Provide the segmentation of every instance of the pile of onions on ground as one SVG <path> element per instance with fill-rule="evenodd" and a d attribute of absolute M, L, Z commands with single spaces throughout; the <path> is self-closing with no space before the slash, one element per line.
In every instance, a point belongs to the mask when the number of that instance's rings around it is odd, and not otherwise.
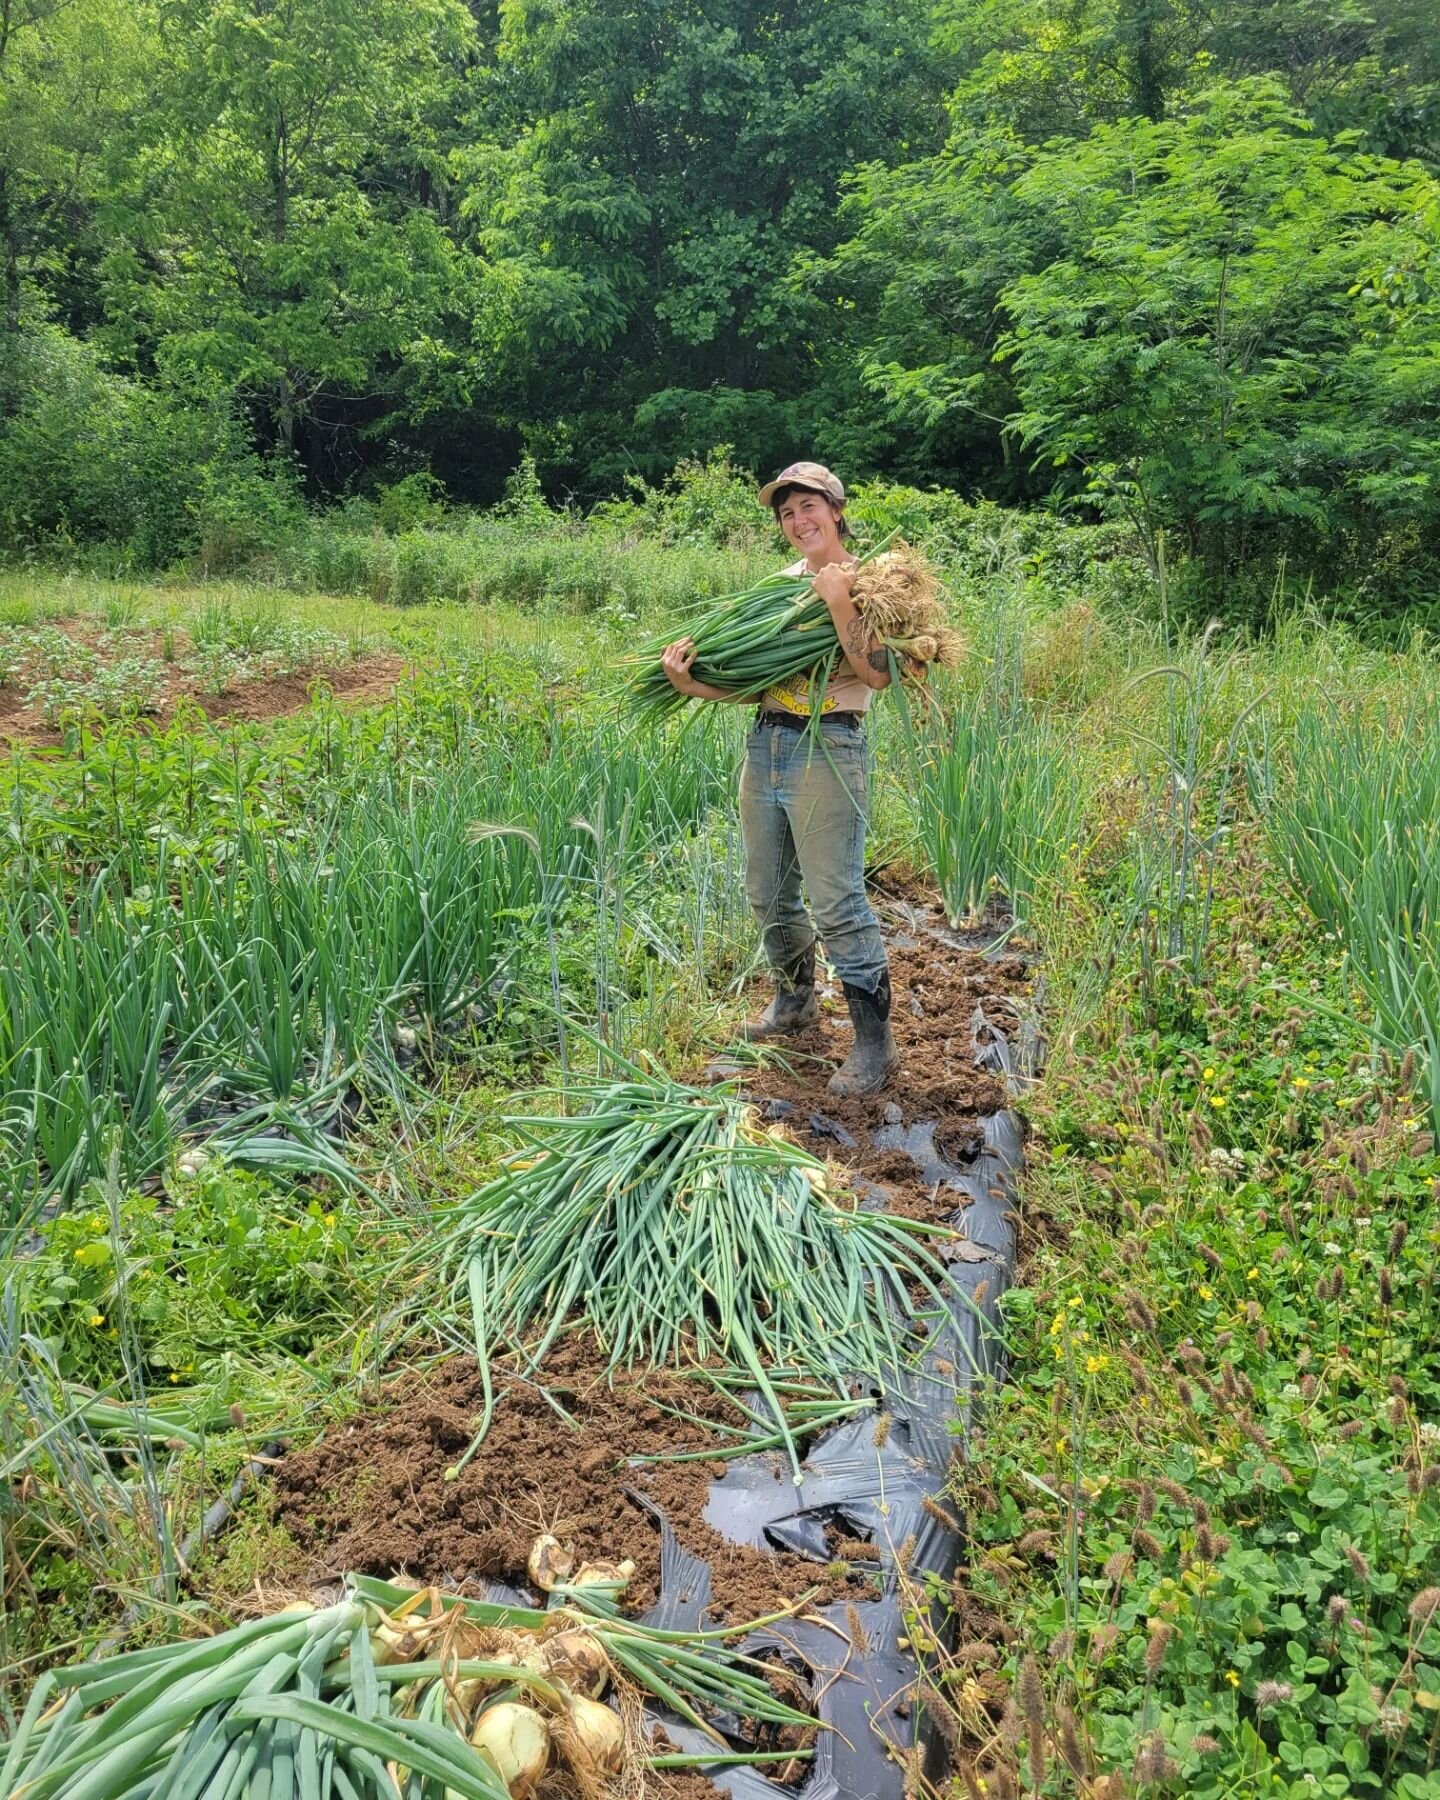
<path fill-rule="evenodd" d="M 626 702 L 643 717 L 662 717 L 685 703 L 659 665 L 666 645 L 683 637 L 691 638 L 697 651 L 691 672 L 698 680 L 744 697 L 758 697 L 775 686 L 809 682 L 818 695 L 833 674 L 845 672 L 843 654 L 827 606 L 814 591 L 810 573 L 772 576 L 737 594 L 719 599 L 669 627 L 629 659 L 632 672 L 625 693 Z M 893 657 L 893 670 L 903 678 L 922 676 L 930 666 L 954 667 L 964 657 L 964 639 L 949 623 L 935 570 L 917 550 L 901 541 L 888 542 L 860 559 L 851 594 L 856 606 Z"/>
<path fill-rule="evenodd" d="M 567 1793 L 602 1800 L 647 1766 L 758 1760 L 733 1748 L 706 1716 L 712 1713 L 813 1729 L 816 1722 L 781 1700 L 750 1660 L 724 1648 L 715 1634 L 660 1633 L 617 1615 L 612 1600 L 628 1579 L 627 1563 L 596 1562 L 576 1568 L 555 1545 L 541 1564 L 552 1581 L 549 1610 L 504 1605 L 352 1575 L 341 1599 L 323 1608 L 303 1601 L 202 1639 L 149 1645 L 41 1674 L 0 1750 L 0 1795 L 36 1800 L 131 1800 L 158 1794 L 222 1795 L 231 1800 L 533 1800 L 552 1769 Z M 701 1729 L 712 1745 L 699 1758 L 652 1754 L 644 1736 L 643 1704 L 656 1700 Z M 759 1620 L 723 1634 L 743 1637 Z M 602 1698 L 613 1684 L 616 1707 Z"/>

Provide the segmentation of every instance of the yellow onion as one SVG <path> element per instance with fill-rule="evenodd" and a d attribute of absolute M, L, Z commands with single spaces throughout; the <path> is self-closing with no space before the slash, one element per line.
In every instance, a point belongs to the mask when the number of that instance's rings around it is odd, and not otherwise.
<path fill-rule="evenodd" d="M 547 1639 L 542 1647 L 539 1672 L 548 1678 L 565 1686 L 574 1693 L 597 1699 L 603 1694 L 610 1672 L 610 1665 L 603 1647 L 591 1633 L 580 1629 L 569 1629 Z"/>
<path fill-rule="evenodd" d="M 372 1659 L 379 1666 L 401 1664 L 414 1661 L 426 1647 L 430 1634 L 426 1632 L 412 1632 L 397 1626 L 384 1618 L 373 1630 L 371 1636 Z"/>
<path fill-rule="evenodd" d="M 536 1539 L 530 1551 L 527 1566 L 531 1579 L 543 1592 L 550 1592 L 556 1585 L 566 1581 L 574 1566 L 574 1555 L 564 1548 L 554 1536 L 546 1533 Z"/>
<path fill-rule="evenodd" d="M 601 1560 L 586 1563 L 570 1578 L 569 1586 L 576 1588 L 603 1586 L 624 1587 L 634 1575 L 636 1566 L 632 1559 L 625 1559 L 618 1563 Z"/>
<path fill-rule="evenodd" d="M 529 1800 L 536 1792 L 549 1766 L 551 1739 L 545 1718 L 533 1708 L 515 1702 L 499 1702 L 482 1712 L 471 1734 L 471 1744 L 487 1756 L 506 1785 L 513 1800 Z"/>
<path fill-rule="evenodd" d="M 618 1715 L 601 1701 L 574 1694 L 568 1699 L 560 1736 L 564 1754 L 575 1769 L 597 1781 L 620 1774 L 624 1761 L 624 1726 Z"/>

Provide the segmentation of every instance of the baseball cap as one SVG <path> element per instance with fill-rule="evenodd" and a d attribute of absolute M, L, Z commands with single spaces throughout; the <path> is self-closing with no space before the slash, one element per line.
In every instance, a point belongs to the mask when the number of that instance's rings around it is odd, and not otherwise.
<path fill-rule="evenodd" d="M 816 462 L 802 461 L 789 465 L 773 480 L 760 489 L 758 498 L 761 506 L 769 506 L 775 494 L 783 488 L 793 486 L 819 493 L 843 507 L 845 500 L 845 492 L 842 482 L 826 467 Z"/>

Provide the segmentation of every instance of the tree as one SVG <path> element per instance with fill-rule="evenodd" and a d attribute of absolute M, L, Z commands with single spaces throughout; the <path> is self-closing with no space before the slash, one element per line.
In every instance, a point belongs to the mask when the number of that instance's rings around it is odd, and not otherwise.
<path fill-rule="evenodd" d="M 1332 579 L 1355 578 L 1380 541 L 1409 525 L 1433 536 L 1440 522 L 1440 341 L 1434 309 L 1384 300 L 1374 271 L 1431 265 L 1440 185 L 1419 167 L 1361 154 L 1350 140 L 1327 141 L 1294 112 L 1280 84 L 1266 77 L 1211 92 L 1185 116 L 1157 124 L 1132 119 L 1041 157 L 1016 183 L 1015 196 L 1065 238 L 1060 254 L 1008 284 L 1000 300 L 1009 324 L 996 349 L 1017 392 L 1011 428 L 1024 445 L 1088 493 L 1118 500 L 1153 549 L 1162 529 L 1176 535 L 1218 588 L 1248 560 L 1286 555 Z"/>
<path fill-rule="evenodd" d="M 927 9 L 921 0 L 833 0 L 825 8 L 768 0 L 506 0 L 497 66 L 476 148 L 456 159 L 468 217 L 490 272 L 492 306 L 483 319 L 486 353 L 506 358 L 513 374 L 503 397 L 513 419 L 568 423 L 569 473 L 589 481 L 612 479 L 626 467 L 658 472 L 677 454 L 730 440 L 744 461 L 773 459 L 808 446 L 774 439 L 777 428 L 806 434 L 825 407 L 805 403 L 826 376 L 827 315 L 789 275 L 797 251 L 832 247 L 841 177 L 861 159 L 895 160 L 939 142 L 939 83 L 926 47 Z M 635 410 L 660 395 L 641 434 Z"/>
<path fill-rule="evenodd" d="M 95 276 L 101 245 L 94 230 L 95 210 L 103 188 L 103 148 L 135 102 L 146 53 L 143 29 L 131 9 L 115 0 L 0 0 L 0 332 L 17 333 L 28 310 L 40 317 L 68 313 L 72 324 L 88 324 L 98 312 Z"/>
<path fill-rule="evenodd" d="M 421 196 L 376 178 L 377 153 L 392 139 L 411 140 L 438 87 L 453 78 L 473 39 L 473 21 L 458 0 L 163 0 L 157 19 L 165 57 L 151 110 L 116 157 L 115 246 L 108 259 L 109 348 L 138 368 L 157 367 L 172 381 L 238 394 L 256 408 L 265 433 L 286 453 L 302 447 L 302 429 L 326 388 L 361 391 L 385 387 L 408 358 L 429 361 L 446 314 L 466 305 L 474 273 Z"/>

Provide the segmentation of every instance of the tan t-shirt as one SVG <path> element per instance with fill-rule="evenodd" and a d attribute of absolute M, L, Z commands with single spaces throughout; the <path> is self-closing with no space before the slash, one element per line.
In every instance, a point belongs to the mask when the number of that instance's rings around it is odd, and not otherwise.
<path fill-rule="evenodd" d="M 865 713 L 869 708 L 877 691 L 855 677 L 842 657 L 840 667 L 825 688 L 820 705 L 822 715 L 836 711 Z M 761 702 L 763 707 L 791 712 L 807 718 L 812 712 L 810 683 L 801 676 L 790 682 L 773 686 L 764 693 Z M 798 576 L 806 571 L 805 561 L 801 559 L 781 572 L 788 576 Z"/>

